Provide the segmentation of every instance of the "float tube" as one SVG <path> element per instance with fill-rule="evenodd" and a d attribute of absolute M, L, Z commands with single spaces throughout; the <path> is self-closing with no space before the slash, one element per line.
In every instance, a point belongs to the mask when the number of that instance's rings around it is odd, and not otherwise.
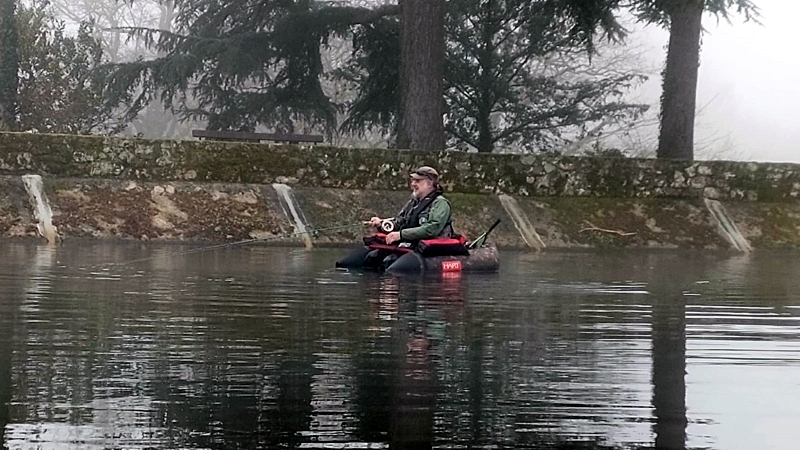
<path fill-rule="evenodd" d="M 388 273 L 447 273 L 470 272 L 490 272 L 499 270 L 499 254 L 495 246 L 486 246 L 474 249 L 470 249 L 465 245 L 466 239 L 432 239 L 421 241 L 415 250 L 408 248 L 385 244 L 380 242 L 386 235 L 379 234 L 364 238 L 365 246 L 356 250 L 336 262 L 336 268 L 348 268 L 384 270 Z M 374 250 L 383 250 L 385 255 L 394 255 L 398 257 L 390 262 L 388 266 L 383 267 L 383 261 L 370 260 L 367 255 Z"/>

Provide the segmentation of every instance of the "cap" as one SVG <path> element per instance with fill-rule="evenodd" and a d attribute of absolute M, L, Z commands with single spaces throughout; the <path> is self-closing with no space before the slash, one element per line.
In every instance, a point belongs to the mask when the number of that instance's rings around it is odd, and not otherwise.
<path fill-rule="evenodd" d="M 412 171 L 410 174 L 411 177 L 416 179 L 427 178 L 434 182 L 438 181 L 439 173 L 433 168 L 429 166 L 422 166 Z"/>

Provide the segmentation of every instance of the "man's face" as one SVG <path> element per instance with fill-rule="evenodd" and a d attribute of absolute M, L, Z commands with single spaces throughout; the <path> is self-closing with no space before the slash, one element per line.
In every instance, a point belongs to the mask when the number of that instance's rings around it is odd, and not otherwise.
<path fill-rule="evenodd" d="M 419 199 L 424 197 L 430 193 L 433 189 L 433 182 L 429 178 L 419 177 L 412 177 L 410 182 L 412 190 L 412 194 L 415 198 Z"/>

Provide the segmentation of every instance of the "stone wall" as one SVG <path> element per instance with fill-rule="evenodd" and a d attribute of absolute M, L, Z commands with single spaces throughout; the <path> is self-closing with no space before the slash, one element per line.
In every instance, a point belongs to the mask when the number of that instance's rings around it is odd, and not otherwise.
<path fill-rule="evenodd" d="M 698 162 L 473 154 L 261 145 L 188 141 L 154 141 L 99 137 L 19 134 L 0 134 L 0 237 L 38 237 L 40 233 L 36 214 L 20 175 L 41 174 L 52 211 L 52 221 L 61 239 L 102 238 L 228 242 L 250 239 L 269 244 L 318 245 L 351 244 L 367 231 L 359 223 L 372 215 L 387 217 L 396 212 L 408 198 L 407 172 L 423 163 L 440 168 L 455 214 L 457 231 L 473 237 L 484 231 L 497 217 L 503 220 L 490 239 L 500 247 L 537 248 L 681 248 L 743 251 L 730 237 L 731 224 L 753 249 L 800 249 L 799 165 L 719 162 Z M 714 208 L 709 207 L 710 198 L 719 199 Z M 718 210 L 723 209 L 724 220 L 721 224 Z"/>
<path fill-rule="evenodd" d="M 754 201 L 793 201 L 800 198 L 800 166 L 793 164 L 775 164 L 714 161 L 698 162 L 618 158 L 559 157 L 537 155 L 492 155 L 456 152 L 429 152 L 341 148 L 189 141 L 161 141 L 107 137 L 0 133 L 0 174 L 35 173 L 56 177 L 92 177 L 146 181 L 183 181 L 262 184 L 279 183 L 309 187 L 380 190 L 407 190 L 407 171 L 422 164 L 436 166 L 442 174 L 443 183 L 448 191 L 473 194 L 505 194 L 526 197 L 696 198 Z"/>

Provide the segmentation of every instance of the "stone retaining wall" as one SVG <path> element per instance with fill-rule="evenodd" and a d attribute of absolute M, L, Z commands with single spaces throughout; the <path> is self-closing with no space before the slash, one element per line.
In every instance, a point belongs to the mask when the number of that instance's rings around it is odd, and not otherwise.
<path fill-rule="evenodd" d="M 378 190 L 407 190 L 407 171 L 424 163 L 439 168 L 447 191 L 474 194 L 505 194 L 526 197 L 698 198 L 773 202 L 794 201 L 800 198 L 800 166 L 795 164 L 746 163 L 717 161 L 694 162 L 646 159 L 569 157 L 534 155 L 501 155 L 454 152 L 429 152 L 276 145 L 189 141 L 162 141 L 108 137 L 0 133 L 0 174 L 36 173 L 57 177 L 90 177 L 147 181 L 181 181 L 266 184 L 283 183 L 293 186 Z"/>
<path fill-rule="evenodd" d="M 193 240 L 224 242 L 253 239 L 270 244 L 315 245 L 351 244 L 367 231 L 358 224 L 372 215 L 387 216 L 396 212 L 408 198 L 407 173 L 412 167 L 428 163 L 440 169 L 455 213 L 457 231 L 476 237 L 497 218 L 503 220 L 490 239 L 501 247 L 587 248 L 591 247 L 733 249 L 730 237 L 708 206 L 709 198 L 716 198 L 742 237 L 755 249 L 800 249 L 800 209 L 797 165 L 718 162 L 697 162 L 472 154 L 282 146 L 205 142 L 150 141 L 130 139 L 0 133 L 0 237 L 38 237 L 37 220 L 20 174 L 41 174 L 53 214 L 51 219 L 61 238 L 113 238 L 147 240 Z M 290 186 L 292 209 L 286 204 L 285 188 L 277 189 L 273 182 Z M 299 226 L 316 232 L 298 235 Z"/>

